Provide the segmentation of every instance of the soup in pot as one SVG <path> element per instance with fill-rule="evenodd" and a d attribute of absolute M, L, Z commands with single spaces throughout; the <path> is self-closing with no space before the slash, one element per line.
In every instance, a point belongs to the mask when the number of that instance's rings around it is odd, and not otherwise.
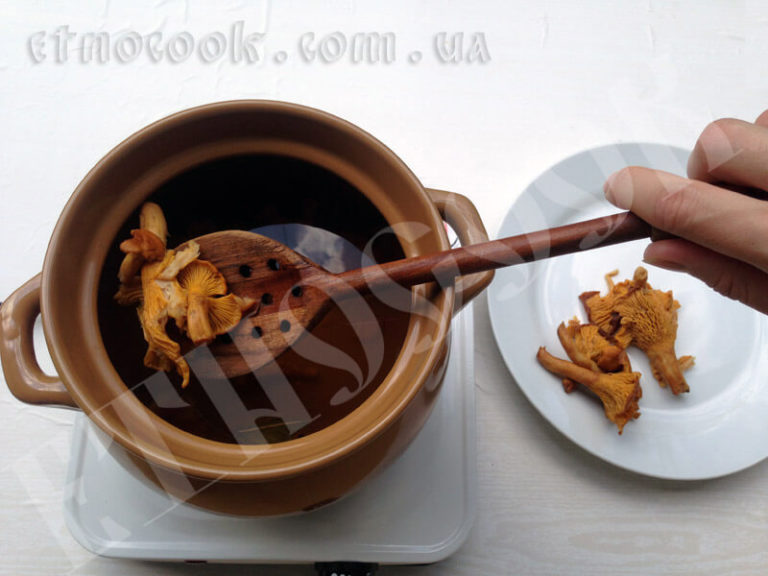
<path fill-rule="evenodd" d="M 178 374 L 153 371 L 142 364 L 146 346 L 135 308 L 119 306 L 113 298 L 119 287 L 117 274 L 123 255 L 118 246 L 138 224 L 138 209 L 118 234 L 105 262 L 99 286 L 98 311 L 101 333 L 108 356 L 127 387 L 150 410 L 173 425 L 192 434 L 220 442 L 250 444 L 282 442 L 316 432 L 345 417 L 366 400 L 387 376 L 400 352 L 409 322 L 410 290 L 389 290 L 384 302 L 375 295 L 353 298 L 339 305 L 334 304 L 309 335 L 268 364 L 229 378 L 205 369 L 221 350 L 236 351 L 239 343 L 226 334 L 208 344 L 193 349 L 190 342 L 181 345 L 191 369 L 190 385 L 182 389 Z M 222 230 L 250 230 L 279 241 L 333 273 L 405 257 L 400 244 L 377 209 L 362 193 L 334 173 L 303 160 L 271 155 L 245 155 L 208 162 L 175 176 L 147 199 L 162 206 L 168 225 L 170 249 L 198 236 Z M 170 320 L 167 332 L 179 343 L 184 339 Z"/>

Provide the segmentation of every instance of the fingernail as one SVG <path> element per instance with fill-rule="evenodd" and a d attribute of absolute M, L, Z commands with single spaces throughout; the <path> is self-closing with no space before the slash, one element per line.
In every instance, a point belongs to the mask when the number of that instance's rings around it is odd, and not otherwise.
<path fill-rule="evenodd" d="M 603 188 L 606 199 L 616 206 L 622 209 L 630 209 L 632 204 L 632 191 L 631 178 L 625 178 L 621 177 L 623 169 L 610 175 L 606 180 Z"/>
<path fill-rule="evenodd" d="M 688 270 L 683 263 L 679 262 L 662 259 L 653 258 L 653 257 L 644 256 L 643 261 L 644 263 L 668 270 L 678 272 L 685 272 Z"/>

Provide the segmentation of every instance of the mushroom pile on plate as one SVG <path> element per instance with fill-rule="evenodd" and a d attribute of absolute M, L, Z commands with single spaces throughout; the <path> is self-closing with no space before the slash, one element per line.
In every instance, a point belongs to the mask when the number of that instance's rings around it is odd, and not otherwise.
<path fill-rule="evenodd" d="M 579 296 L 590 322 L 582 325 L 575 317 L 566 325 L 561 323 L 557 331 L 558 337 L 570 361 L 555 358 L 541 346 L 536 357 L 545 368 L 563 378 L 565 392 L 571 392 L 580 384 L 595 393 L 603 403 L 606 417 L 617 425 L 620 434 L 628 421 L 639 416 L 639 400 L 643 394 L 640 385 L 640 373 L 632 371 L 626 349 L 633 344 L 647 355 L 655 378 L 662 387 L 667 387 L 676 395 L 690 390 L 682 373 L 694 364 L 693 356 L 677 357 L 675 350 L 677 331 L 677 310 L 680 306 L 671 293 L 653 289 L 647 281 L 647 269 L 638 266 L 632 279 L 615 284 L 612 279 L 619 271 L 614 271 L 605 276 L 610 291 L 602 297 L 598 291 L 585 292 Z"/>

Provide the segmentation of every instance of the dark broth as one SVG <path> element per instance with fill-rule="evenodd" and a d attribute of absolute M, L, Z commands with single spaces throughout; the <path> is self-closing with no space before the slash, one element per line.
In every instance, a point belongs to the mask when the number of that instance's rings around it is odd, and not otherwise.
<path fill-rule="evenodd" d="M 206 346 L 187 354 L 193 376 L 184 390 L 176 373 L 156 373 L 142 365 L 146 346 L 134 308 L 117 306 L 112 297 L 118 289 L 117 272 L 123 256 L 117 247 L 138 225 L 138 209 L 119 233 L 107 257 L 100 281 L 98 304 L 100 328 L 107 353 L 121 378 L 143 404 L 174 426 L 196 435 L 221 442 L 248 444 L 283 441 L 315 432 L 346 416 L 368 398 L 390 371 L 403 343 L 409 320 L 410 293 L 393 293 L 386 304 L 371 296 L 341 308 L 334 306 L 306 339 L 272 363 L 247 374 L 223 381 L 194 375 L 196 362 L 210 352 Z M 163 208 L 168 224 L 170 249 L 193 237 L 220 230 L 234 229 L 253 230 L 282 242 L 336 273 L 370 263 L 363 252 L 378 263 L 404 257 L 395 235 L 386 232 L 387 222 L 364 195 L 338 176 L 316 165 L 287 157 L 255 155 L 234 157 L 207 163 L 181 174 L 164 185 L 150 197 Z M 169 333 L 177 341 L 183 340 L 169 320 Z"/>

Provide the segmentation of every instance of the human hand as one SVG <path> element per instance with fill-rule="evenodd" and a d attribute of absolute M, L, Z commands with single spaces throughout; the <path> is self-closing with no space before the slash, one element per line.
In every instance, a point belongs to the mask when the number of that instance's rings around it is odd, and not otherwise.
<path fill-rule="evenodd" d="M 610 176 L 603 187 L 609 201 L 621 208 L 630 210 L 653 226 L 678 238 L 653 242 L 645 249 L 644 262 L 664 268 L 686 272 L 700 279 L 720 293 L 740 301 L 764 313 L 768 312 L 768 182 L 768 109 L 753 123 L 732 119 L 720 119 L 708 125 L 701 134 L 689 159 L 687 170 L 689 178 L 641 167 L 624 168 Z M 733 187 L 739 187 L 750 195 L 733 191 Z"/>

